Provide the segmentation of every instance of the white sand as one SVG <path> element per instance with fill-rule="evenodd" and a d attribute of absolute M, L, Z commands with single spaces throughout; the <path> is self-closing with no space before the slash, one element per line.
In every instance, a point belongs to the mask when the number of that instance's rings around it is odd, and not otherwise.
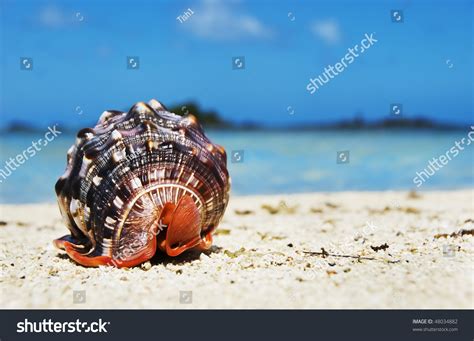
<path fill-rule="evenodd" d="M 51 240 L 68 233 L 54 204 L 0 206 L 0 250 L 1 288 L 0 307 L 5 308 L 473 308 L 473 269 L 474 237 L 468 233 L 444 237 L 434 235 L 474 229 L 474 190 L 459 191 L 422 193 L 420 198 L 413 198 L 406 192 L 345 193 L 242 197 L 233 197 L 210 252 L 186 254 L 175 259 L 161 256 L 153 259 L 150 267 L 127 269 L 103 268 L 85 268 L 74 263 L 52 246 Z M 341 257 L 304 254 L 303 250 L 321 252 L 321 247 L 328 253 L 352 257 Z M 74 290 L 85 291 L 85 303 L 73 303 Z M 192 303 L 180 303 L 180 291 L 192 291 Z M 261 207 L 265 204 L 278 207 L 280 212 L 273 214 Z M 385 250 L 374 251 L 372 247 L 388 244 Z M 251 210 L 250 215 L 237 214 L 235 210 Z M 82 294 L 76 294 L 77 300 L 82 301 Z M 283 199 L 288 206 L 278 204 Z"/>

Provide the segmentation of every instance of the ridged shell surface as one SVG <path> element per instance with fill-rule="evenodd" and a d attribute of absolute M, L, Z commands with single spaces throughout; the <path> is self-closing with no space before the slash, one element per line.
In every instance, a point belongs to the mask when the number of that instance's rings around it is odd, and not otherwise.
<path fill-rule="evenodd" d="M 163 105 L 154 99 L 147 103 L 139 102 L 127 112 L 107 111 L 102 114 L 96 127 L 79 130 L 75 144 L 68 150 L 66 171 L 57 182 L 55 187 L 61 213 L 75 243 L 75 250 L 88 257 L 106 256 L 111 258 L 118 257 L 133 244 L 132 252 L 140 252 L 146 245 L 150 232 L 157 227 L 159 215 L 166 203 L 177 204 L 183 195 L 191 197 L 199 212 L 202 235 L 207 234 L 216 228 L 223 215 L 229 199 L 230 180 L 226 165 L 226 154 L 223 148 L 214 144 L 208 139 L 194 116 L 182 117 L 167 111 Z"/>

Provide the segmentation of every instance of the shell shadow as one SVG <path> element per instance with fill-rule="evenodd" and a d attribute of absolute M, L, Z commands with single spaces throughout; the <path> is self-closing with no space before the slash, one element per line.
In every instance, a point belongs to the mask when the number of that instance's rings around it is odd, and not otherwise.
<path fill-rule="evenodd" d="M 209 250 L 203 251 L 199 251 L 189 250 L 178 256 L 174 257 L 169 256 L 164 253 L 158 250 L 155 255 L 149 260 L 152 266 L 159 265 L 164 265 L 171 264 L 180 265 L 192 262 L 199 259 L 201 254 L 205 254 L 209 256 L 210 254 L 222 252 L 223 248 L 213 245 Z M 62 260 L 68 260 L 72 264 L 82 267 L 84 267 L 73 260 L 65 253 L 58 253 L 54 256 Z M 135 266 L 140 268 L 140 265 Z"/>
<path fill-rule="evenodd" d="M 222 252 L 223 248 L 213 245 L 209 250 L 203 251 L 199 251 L 189 250 L 178 256 L 174 257 L 169 256 L 164 253 L 159 251 L 149 260 L 152 265 L 153 266 L 157 265 L 161 265 L 165 266 L 168 264 L 181 265 L 192 262 L 199 259 L 201 254 L 205 254 L 209 256 L 214 253 L 218 253 Z"/>
<path fill-rule="evenodd" d="M 54 256 L 56 257 L 63 260 L 70 260 L 74 263 L 66 253 L 58 253 Z"/>

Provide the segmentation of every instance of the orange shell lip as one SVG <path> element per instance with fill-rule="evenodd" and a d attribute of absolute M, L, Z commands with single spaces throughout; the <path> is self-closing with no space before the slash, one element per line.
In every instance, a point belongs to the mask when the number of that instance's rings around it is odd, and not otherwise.
<path fill-rule="evenodd" d="M 54 245 L 60 249 L 64 249 L 69 256 L 78 263 L 86 267 L 113 266 L 120 268 L 136 266 L 152 258 L 156 254 L 157 247 L 172 257 L 178 256 L 187 250 L 195 248 L 199 250 L 206 250 L 210 248 L 212 244 L 212 237 L 211 232 L 207 233 L 204 237 L 201 237 L 201 223 L 200 212 L 192 198 L 188 195 L 184 195 L 179 201 L 177 205 L 170 203 L 165 204 L 160 214 L 160 218 L 153 228 L 154 230 L 153 238 L 149 238 L 146 247 L 138 253 L 131 254 L 127 257 L 122 254 L 120 258 L 116 258 L 102 255 L 92 257 L 78 251 L 85 246 L 76 243 L 75 239 L 70 236 L 65 236 L 54 241 Z M 165 225 L 166 229 L 160 234 L 158 229 Z"/>
<path fill-rule="evenodd" d="M 69 257 L 79 264 L 88 267 L 113 266 L 120 268 L 131 267 L 136 266 L 152 258 L 156 252 L 157 244 L 156 238 L 152 238 L 144 250 L 137 254 L 133 255 L 133 258 L 123 260 L 121 259 L 116 259 L 109 256 L 99 256 L 91 257 L 78 252 L 76 248 L 81 246 L 75 245 L 68 241 L 64 240 L 64 237 L 53 241 L 54 245 L 59 248 L 65 250 Z"/>

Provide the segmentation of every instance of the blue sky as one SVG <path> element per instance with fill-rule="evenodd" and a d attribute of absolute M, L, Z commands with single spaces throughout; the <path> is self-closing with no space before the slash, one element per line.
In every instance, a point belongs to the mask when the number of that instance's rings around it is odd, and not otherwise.
<path fill-rule="evenodd" d="M 403 116 L 410 117 L 421 115 L 446 122 L 473 123 L 473 1 L 467 1 L 292 1 L 23 1 L 1 0 L 1 57 L 0 112 L 2 125 L 14 119 L 41 125 L 63 121 L 73 126 L 82 126 L 96 120 L 102 111 L 109 109 L 124 110 L 136 102 L 155 98 L 170 106 L 186 100 L 195 100 L 205 109 L 215 109 L 225 118 L 235 121 L 253 121 L 270 124 L 293 124 L 311 121 L 330 121 L 353 117 L 355 113 L 361 113 L 368 119 L 379 119 L 389 116 L 390 103 L 403 104 Z M 346 55 L 348 48 L 360 43 L 366 33 L 373 33 L 378 42 L 362 54 L 340 74 L 311 95 L 306 89 L 309 79 L 322 73 L 328 64 L 333 65 Z M 245 56 L 245 70 L 233 70 L 231 59 L 236 56 Z M 33 58 L 33 71 L 20 70 L 20 57 Z M 127 56 L 139 56 L 140 68 L 136 70 L 127 69 Z M 403 23 L 393 23 L 389 12 L 394 9 L 403 9 Z M 193 13 L 184 23 L 177 20 L 189 7 Z"/>

